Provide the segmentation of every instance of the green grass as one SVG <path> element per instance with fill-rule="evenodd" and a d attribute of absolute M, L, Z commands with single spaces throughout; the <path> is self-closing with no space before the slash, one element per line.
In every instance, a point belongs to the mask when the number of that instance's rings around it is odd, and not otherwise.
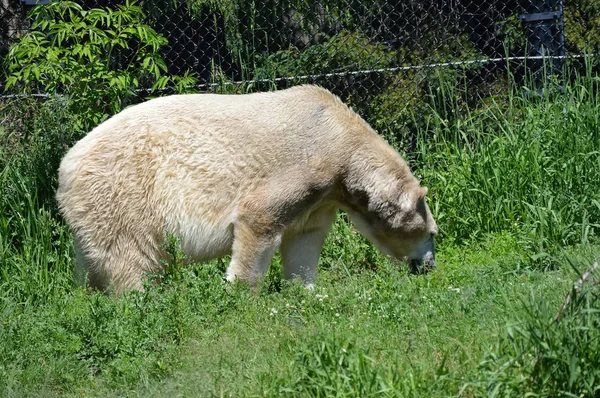
<path fill-rule="evenodd" d="M 282 281 L 278 256 L 258 292 L 222 283 L 227 258 L 183 268 L 177 262 L 170 264 L 161 284 L 115 299 L 74 285 L 71 233 L 57 214 L 53 196 L 59 157 L 80 135 L 59 97 L 43 104 L 14 102 L 2 108 L 4 124 L 0 131 L 0 396 L 247 396 L 537 396 L 596 396 L 600 385 L 600 306 L 598 286 L 588 286 L 576 295 L 559 322 L 553 321 L 575 279 L 599 257 L 600 114 L 596 76 L 577 77 L 562 97 L 526 100 L 516 90 L 506 99 L 490 99 L 486 107 L 460 111 L 454 90 L 442 85 L 448 110 L 436 105 L 420 130 L 415 151 L 407 154 L 423 182 L 430 187 L 430 203 L 442 232 L 438 240 L 438 268 L 428 275 L 410 276 L 404 265 L 393 264 L 376 250 L 340 215 L 324 247 L 316 291 L 308 291 L 295 283 Z"/>
<path fill-rule="evenodd" d="M 328 267 L 321 274 L 316 292 L 307 291 L 297 284 L 279 281 L 278 272 L 271 272 L 257 295 L 238 285 L 228 290 L 221 282 L 224 262 L 215 262 L 178 270 L 179 276 L 169 275 L 161 286 L 117 299 L 76 289 L 44 305 L 21 309 L 15 304 L 5 307 L 0 334 L 2 347 L 0 377 L 6 383 L 1 391 L 5 396 L 36 395 L 98 396 L 119 394 L 131 396 L 162 396 L 178 392 L 194 396 L 277 396 L 283 393 L 302 396 L 364 396 L 377 393 L 383 396 L 456 396 L 461 388 L 482 389 L 480 363 L 498 351 L 507 326 L 530 318 L 548 328 L 577 274 L 565 263 L 568 259 L 584 269 L 600 254 L 600 246 L 582 246 L 564 254 L 559 271 L 515 271 L 515 265 L 525 257 L 514 250 L 518 243 L 509 235 L 499 235 L 467 248 L 453 248 L 440 252 L 440 267 L 429 275 L 414 277 L 395 264 L 380 260 L 377 271 L 344 266 L 334 258 L 325 258 Z M 529 314 L 530 305 L 542 299 L 549 310 Z M 485 370 L 490 374 L 497 370 L 493 363 Z"/>
<path fill-rule="evenodd" d="M 461 103 L 455 103 L 455 99 L 460 97 L 452 85 L 444 95 L 451 103 L 429 117 L 429 125 L 422 125 L 422 135 L 429 135 L 427 139 L 419 140 L 417 152 L 414 156 L 425 183 L 432 187 L 438 222 L 446 236 L 458 241 L 473 238 L 489 232 L 511 231 L 520 235 L 533 249 L 538 257 L 546 256 L 554 247 L 586 242 L 598 227 L 600 216 L 600 195 L 596 188 L 600 182 L 600 102 L 597 77 L 582 77 L 566 88 L 566 94 L 553 99 L 543 98 L 528 99 L 516 92 L 506 98 L 489 98 L 489 106 L 482 109 L 462 111 L 463 117 L 457 117 Z"/>
<path fill-rule="evenodd" d="M 506 323 L 526 314 L 526 307 L 518 301 L 532 294 L 534 298 L 544 297 L 551 306 L 559 307 L 572 274 L 565 272 L 516 274 L 506 269 L 514 260 L 514 253 L 504 251 L 515 243 L 509 238 L 500 238 L 465 253 L 451 252 L 442 254 L 441 259 L 445 267 L 428 276 L 413 278 L 388 263 L 376 272 L 368 271 L 347 276 L 344 269 L 335 269 L 324 274 L 320 289 L 313 295 L 289 285 L 277 294 L 246 298 L 245 310 L 226 317 L 219 323 L 201 331 L 188 345 L 181 369 L 157 390 L 152 386 L 135 390 L 136 394 L 160 396 L 178 391 L 199 396 L 278 396 L 284 393 L 303 396 L 367 396 L 371 394 L 385 396 L 456 396 L 463 386 L 477 379 L 479 363 L 505 333 Z M 583 257 L 597 255 L 597 248 L 585 248 L 579 254 Z M 485 255 L 490 252 L 499 251 L 493 256 Z"/>

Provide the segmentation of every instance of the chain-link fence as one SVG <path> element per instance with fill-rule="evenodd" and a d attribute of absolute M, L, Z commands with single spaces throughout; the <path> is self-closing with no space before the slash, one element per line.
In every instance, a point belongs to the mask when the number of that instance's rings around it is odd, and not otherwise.
<path fill-rule="evenodd" d="M 532 76 L 526 83 L 537 90 L 551 74 L 559 77 L 566 60 L 597 53 L 600 40 L 600 3 L 596 0 L 576 0 L 563 2 L 556 0 L 435 0 L 427 1 L 405 0 L 331 0 L 320 2 L 297 0 L 159 0 L 138 3 L 146 16 L 146 23 L 169 40 L 161 50 L 169 74 L 180 75 L 188 71 L 197 77 L 196 89 L 215 91 L 249 91 L 279 88 L 302 83 L 315 83 L 330 89 L 354 105 L 369 101 L 376 104 L 378 113 L 393 113 L 395 118 L 382 119 L 402 121 L 401 111 L 431 98 L 443 81 L 452 80 L 462 83 L 467 101 L 488 97 L 506 91 L 508 71 L 520 83 L 528 73 Z M 1 55 L 28 28 L 27 11 L 35 1 L 1 0 Z M 85 0 L 78 3 L 85 8 L 116 7 L 123 2 L 107 0 Z M 363 112 L 375 125 L 379 114 L 367 109 Z"/>

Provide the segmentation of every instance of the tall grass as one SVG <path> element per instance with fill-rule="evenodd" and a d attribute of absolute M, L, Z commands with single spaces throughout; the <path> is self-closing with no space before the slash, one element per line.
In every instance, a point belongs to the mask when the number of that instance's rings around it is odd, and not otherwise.
<path fill-rule="evenodd" d="M 4 123 L 0 129 L 0 299 L 23 304 L 38 304 L 72 289 L 71 235 L 67 228 L 57 216 L 54 194 L 56 186 L 58 165 L 66 146 L 73 142 L 75 135 L 73 116 L 65 110 L 63 99 L 57 98 L 41 104 L 23 99 L 4 105 Z"/>
<path fill-rule="evenodd" d="M 462 387 L 462 391 L 468 391 L 475 396 L 484 395 L 492 397 L 508 396 L 563 397 L 594 397 L 600 394 L 600 287 L 592 281 L 597 281 L 600 276 L 598 272 L 593 272 L 590 281 L 581 285 L 573 286 L 569 294 L 571 301 L 565 303 L 563 309 L 559 310 L 560 306 L 552 306 L 543 297 L 533 294 L 520 300 L 519 307 L 527 309 L 520 319 L 514 319 L 509 322 L 496 346 L 485 355 L 479 364 L 476 377 Z M 572 266 L 576 263 L 577 273 L 581 273 L 590 267 L 590 262 L 582 262 L 582 257 L 567 260 Z"/>
<path fill-rule="evenodd" d="M 575 76 L 563 96 L 528 97 L 514 87 L 507 98 L 489 98 L 487 106 L 474 110 L 465 107 L 456 85 L 441 83 L 443 103 L 433 110 L 427 125 L 423 125 L 415 157 L 418 169 L 422 170 L 424 182 L 432 188 L 432 201 L 438 221 L 445 236 L 460 242 L 490 232 L 507 231 L 518 233 L 538 256 L 544 256 L 555 247 L 589 241 L 591 235 L 596 235 L 600 220 L 600 194 L 597 188 L 600 183 L 600 104 L 597 76 Z"/>
<path fill-rule="evenodd" d="M 11 197 L 3 199 L 1 208 L 3 216 L 0 220 L 0 298 L 23 304 L 38 304 L 70 290 L 72 286 L 71 235 L 65 226 L 53 216 L 46 208 L 38 206 L 36 193 L 31 191 L 31 187 L 27 186 L 27 179 L 20 174 L 18 170 L 7 168 L 0 176 L 0 192 L 11 191 Z"/>

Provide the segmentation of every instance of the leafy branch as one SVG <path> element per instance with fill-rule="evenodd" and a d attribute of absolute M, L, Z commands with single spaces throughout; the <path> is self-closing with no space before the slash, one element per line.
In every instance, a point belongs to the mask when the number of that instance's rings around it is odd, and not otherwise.
<path fill-rule="evenodd" d="M 135 97 L 137 88 L 152 86 L 152 90 L 161 89 L 173 82 L 178 88 L 181 78 L 165 76 L 167 67 L 160 54 L 161 47 L 167 44 L 168 40 L 144 23 L 145 17 L 144 13 L 134 0 L 129 0 L 113 9 L 109 8 L 86 10 L 73 1 L 53 2 L 47 6 L 35 6 L 29 15 L 33 21 L 31 28 L 10 50 L 6 60 L 9 72 L 5 87 L 21 93 L 44 92 L 50 94 L 60 93 L 69 96 L 73 113 L 79 115 L 78 126 L 87 130 L 100 122 L 109 115 L 118 112 Z M 187 73 L 184 78 L 187 83 L 194 82 L 194 78 Z"/>

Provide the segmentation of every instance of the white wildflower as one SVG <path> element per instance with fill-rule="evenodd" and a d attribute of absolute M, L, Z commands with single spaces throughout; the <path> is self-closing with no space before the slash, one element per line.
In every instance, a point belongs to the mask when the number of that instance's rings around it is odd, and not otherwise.
<path fill-rule="evenodd" d="M 329 297 L 328 296 L 327 294 L 320 295 L 322 294 L 316 294 L 315 297 L 319 299 L 320 303 L 321 302 Z"/>

